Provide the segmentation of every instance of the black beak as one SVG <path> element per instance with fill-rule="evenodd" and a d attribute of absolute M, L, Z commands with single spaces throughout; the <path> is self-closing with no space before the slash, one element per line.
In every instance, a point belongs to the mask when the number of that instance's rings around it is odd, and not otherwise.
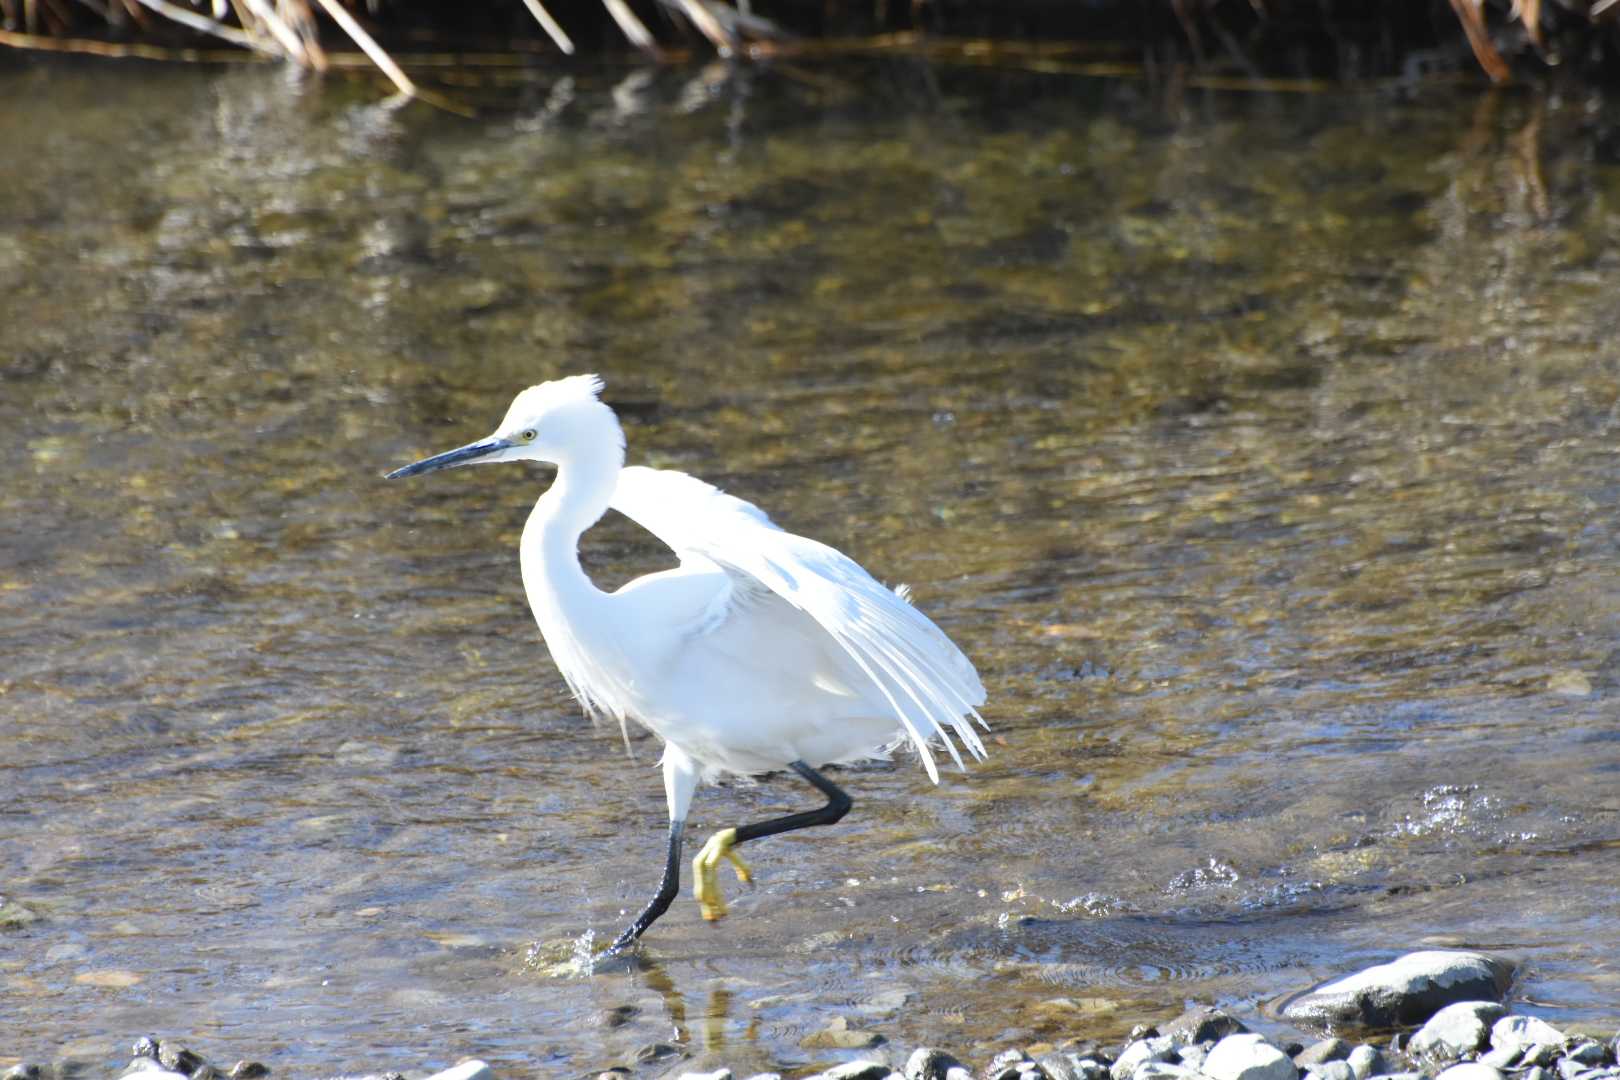
<path fill-rule="evenodd" d="M 489 438 L 429 457 L 387 473 L 385 479 L 396 479 L 479 462 L 513 445 L 512 441 L 504 438 Z"/>

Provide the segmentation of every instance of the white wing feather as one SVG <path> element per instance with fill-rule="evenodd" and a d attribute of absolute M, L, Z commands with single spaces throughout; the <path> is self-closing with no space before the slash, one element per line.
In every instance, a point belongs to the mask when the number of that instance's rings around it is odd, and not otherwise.
<path fill-rule="evenodd" d="M 697 562 L 722 568 L 743 594 L 765 590 L 813 618 L 876 685 L 918 752 L 931 779 L 939 779 L 929 745 L 937 736 L 959 768 L 963 760 L 949 734 L 953 733 L 975 758 L 984 758 L 985 750 L 969 718 L 987 727 L 975 708 L 985 701 L 985 691 L 970 661 L 925 615 L 875 580 L 860 565 L 829 546 L 779 529 L 760 508 L 683 473 L 636 466 L 622 469 L 611 506 L 647 529 L 675 551 L 685 566 Z"/>

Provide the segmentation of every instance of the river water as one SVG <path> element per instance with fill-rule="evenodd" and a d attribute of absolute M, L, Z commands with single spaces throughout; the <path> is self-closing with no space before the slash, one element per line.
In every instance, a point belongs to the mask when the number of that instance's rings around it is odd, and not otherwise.
<path fill-rule="evenodd" d="M 804 1041 L 834 1023 L 974 1055 L 1076 1035 L 1112 1038 L 1200 999 L 1263 1018 L 1283 994 L 1416 945 L 1488 947 L 1522 963 L 1515 1001 L 1559 1024 L 1611 1031 L 1620 1019 L 1620 562 L 1620 130 L 1601 98 L 1419 87 L 1318 94 L 1153 91 L 1141 85 L 911 65 L 543 73 L 476 118 L 378 105 L 374 87 L 305 81 L 277 70 L 37 64 L 0 56 L 0 657 L 0 1059 L 117 1061 L 138 1034 L 182 1037 L 216 1062 L 257 1056 L 285 1077 L 488 1059 L 502 1076 L 807 1067 L 849 1055 Z M 902 582 L 977 662 L 990 692 L 991 760 L 932 786 L 911 756 L 834 772 L 856 801 L 844 823 L 751 845 L 758 882 L 713 926 L 684 894 L 631 963 L 567 974 L 569 956 L 619 929 L 657 883 L 665 822 L 655 745 L 580 718 L 524 609 L 514 546 L 546 472 L 509 466 L 386 483 L 382 471 L 487 433 L 521 386 L 577 371 L 601 371 L 627 423 L 630 461 L 691 470 Z M 690 835 L 815 804 L 803 784 L 779 778 L 700 791 Z M 609 583 L 667 563 L 654 540 L 613 519 L 586 537 L 587 565 Z"/>

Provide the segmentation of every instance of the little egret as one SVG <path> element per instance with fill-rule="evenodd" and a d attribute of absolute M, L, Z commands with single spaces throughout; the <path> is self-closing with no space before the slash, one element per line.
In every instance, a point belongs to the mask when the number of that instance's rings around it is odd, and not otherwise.
<path fill-rule="evenodd" d="M 616 953 L 638 939 L 678 894 L 682 833 L 699 779 L 791 769 L 828 798 L 825 807 L 715 832 L 694 860 L 696 898 L 707 920 L 725 915 L 715 871 L 727 859 L 745 883 L 752 879 L 734 846 L 763 837 L 840 820 L 852 805 L 849 796 L 812 766 L 870 757 L 893 744 L 910 741 L 932 781 L 939 781 L 930 745 L 937 740 L 959 767 L 963 762 L 950 733 L 976 758 L 985 750 L 971 723 L 986 695 L 972 664 L 940 629 L 911 605 L 903 588 L 891 593 L 852 560 L 824 544 L 781 530 L 760 509 L 681 472 L 624 465 L 625 439 L 615 412 L 599 400 L 601 379 L 583 374 L 536 385 L 519 393 L 493 435 L 388 473 L 389 479 L 478 463 L 532 460 L 555 465 L 556 478 L 529 515 L 520 542 L 521 572 L 529 603 L 556 665 L 587 713 L 640 723 L 663 740 L 662 770 L 669 815 L 667 858 L 659 891 L 609 948 Z M 611 507 L 628 516 L 675 551 L 679 567 L 639 577 L 611 594 L 598 589 L 581 568 L 577 542 Z"/>

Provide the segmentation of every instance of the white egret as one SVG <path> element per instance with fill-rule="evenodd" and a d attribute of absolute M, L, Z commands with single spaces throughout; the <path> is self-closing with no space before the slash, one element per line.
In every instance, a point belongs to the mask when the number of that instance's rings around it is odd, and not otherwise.
<path fill-rule="evenodd" d="M 486 438 L 398 469 L 389 479 L 474 463 L 532 460 L 556 465 L 556 479 L 535 505 L 521 536 L 520 561 L 525 590 L 540 630 L 561 673 L 587 713 L 640 723 L 663 739 L 662 769 L 670 822 L 666 865 L 658 892 L 610 948 L 617 952 L 637 940 L 677 895 L 683 828 L 700 779 L 791 769 L 827 796 L 825 807 L 715 832 L 694 860 L 695 892 L 705 919 L 725 914 L 715 871 L 724 858 L 746 883 L 751 875 L 733 848 L 753 839 L 839 820 L 851 807 L 851 798 L 813 767 L 868 757 L 908 740 L 937 784 L 931 743 L 939 742 L 959 767 L 963 761 L 950 735 L 977 758 L 985 751 L 971 724 L 986 696 L 972 664 L 944 633 L 910 604 L 904 590 L 888 591 L 850 559 L 827 545 L 780 530 L 760 509 L 681 472 L 624 466 L 625 440 L 616 415 L 599 398 L 601 380 L 584 374 L 533 386 L 519 393 L 495 432 Z M 678 568 L 639 577 L 612 593 L 598 589 L 580 567 L 578 539 L 611 508 L 625 514 L 668 545 L 679 557 Z"/>

